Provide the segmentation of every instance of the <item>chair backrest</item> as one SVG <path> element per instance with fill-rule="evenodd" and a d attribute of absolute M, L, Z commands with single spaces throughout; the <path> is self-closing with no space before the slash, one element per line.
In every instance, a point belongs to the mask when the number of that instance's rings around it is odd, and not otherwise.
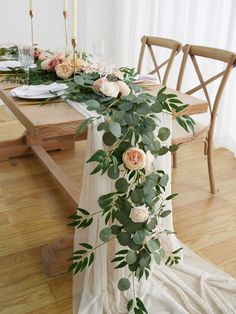
<path fill-rule="evenodd" d="M 232 70 L 236 65 L 236 54 L 232 52 L 215 48 L 187 44 L 182 48 L 183 52 L 183 56 L 178 78 L 177 85 L 177 90 L 181 90 L 182 83 L 186 67 L 187 61 L 191 59 L 193 66 L 199 80 L 200 84 L 192 88 L 185 93 L 190 95 L 198 91 L 203 90 L 208 104 L 211 115 L 211 121 L 209 129 L 209 134 L 210 140 L 212 140 L 216 117 L 221 97 Z M 203 76 L 198 64 L 196 57 L 206 58 L 221 62 L 225 64 L 224 70 L 206 80 L 204 80 Z M 213 82 L 221 77 L 222 77 L 220 81 L 219 86 L 213 101 L 212 102 L 207 87 L 207 85 Z"/>
<path fill-rule="evenodd" d="M 181 49 L 182 45 L 180 42 L 170 39 L 157 37 L 147 36 L 143 36 L 141 39 L 141 47 L 138 65 L 138 70 L 136 71 L 140 74 L 141 72 L 145 50 L 146 46 L 148 48 L 152 61 L 154 68 L 153 70 L 148 73 L 150 74 L 154 74 L 156 73 L 158 77 L 161 84 L 166 85 L 167 80 L 173 63 L 175 57 L 179 52 Z M 171 51 L 170 52 L 169 58 L 164 61 L 160 64 L 158 66 L 157 58 L 156 58 L 153 50 L 153 46 L 166 48 Z M 166 66 L 163 77 L 163 79 L 161 78 L 160 69 L 164 67 L 165 66 Z"/>

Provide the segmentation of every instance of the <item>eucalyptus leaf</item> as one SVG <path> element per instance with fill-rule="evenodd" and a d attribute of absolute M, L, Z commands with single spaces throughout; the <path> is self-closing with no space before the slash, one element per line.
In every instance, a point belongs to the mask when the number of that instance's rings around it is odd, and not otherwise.
<path fill-rule="evenodd" d="M 111 132 L 108 132 L 104 133 L 103 137 L 103 141 L 105 145 L 110 146 L 111 146 L 115 143 L 117 139 L 115 135 L 114 136 Z"/>
<path fill-rule="evenodd" d="M 112 233 L 111 228 L 107 228 L 109 227 L 105 228 L 100 231 L 100 235 L 99 236 L 101 240 L 101 241 L 105 242 L 109 241 L 112 237 L 113 236 Z"/>
<path fill-rule="evenodd" d="M 128 264 L 134 264 L 136 262 L 137 258 L 137 253 L 134 251 L 132 250 L 128 252 L 126 256 L 126 260 Z"/>
<path fill-rule="evenodd" d="M 129 289 L 131 285 L 130 286 L 130 282 L 129 279 L 125 278 L 121 278 L 118 283 L 118 287 L 120 291 L 125 291 Z"/>
<path fill-rule="evenodd" d="M 163 127 L 161 128 L 160 128 L 158 132 L 158 136 L 161 141 L 165 141 L 169 138 L 170 134 L 170 129 L 166 128 L 167 127 Z"/>
<path fill-rule="evenodd" d="M 128 189 L 129 185 L 126 179 L 125 178 L 121 178 L 117 180 L 115 184 L 115 187 L 119 193 L 126 193 Z"/>
<path fill-rule="evenodd" d="M 146 234 L 144 230 L 138 230 L 140 231 L 136 231 L 132 239 L 136 244 L 140 244 L 143 243 Z"/>
<path fill-rule="evenodd" d="M 110 123 L 109 128 L 111 133 L 117 138 L 119 138 L 121 135 L 121 127 L 119 123 L 118 122 L 114 122 L 114 121 Z"/>
<path fill-rule="evenodd" d="M 119 176 L 120 171 L 119 170 L 118 166 L 116 166 L 112 165 L 108 170 L 108 176 L 112 179 L 114 180 L 118 178 Z"/>
<path fill-rule="evenodd" d="M 130 243 L 131 240 L 131 236 L 128 234 L 124 232 L 119 235 L 117 237 L 118 240 L 121 245 L 126 246 Z"/>
<path fill-rule="evenodd" d="M 155 113 L 161 113 L 163 109 L 162 104 L 160 102 L 156 102 L 151 106 L 151 110 Z"/>
<path fill-rule="evenodd" d="M 131 199 L 134 203 L 138 204 L 142 202 L 144 197 L 144 190 L 141 188 L 135 188 L 131 193 Z"/>

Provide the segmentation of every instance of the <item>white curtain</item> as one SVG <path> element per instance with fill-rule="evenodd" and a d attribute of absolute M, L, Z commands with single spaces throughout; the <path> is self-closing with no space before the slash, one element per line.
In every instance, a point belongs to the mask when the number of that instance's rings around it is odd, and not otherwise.
<path fill-rule="evenodd" d="M 106 58 L 111 59 L 120 65 L 137 66 L 138 58 L 140 47 L 140 39 L 143 34 L 171 38 L 181 41 L 183 44 L 189 43 L 209 46 L 234 51 L 236 52 L 236 0 L 230 0 L 120 0 L 79 0 L 80 12 L 83 23 L 80 23 L 80 46 L 91 51 L 93 39 L 104 39 L 106 48 Z M 229 149 L 236 155 L 236 126 L 235 122 L 236 110 L 236 95 L 234 91 L 234 86 L 236 79 L 236 70 L 234 70 L 226 89 L 221 102 L 215 134 L 215 147 L 223 147 Z M 173 88 L 176 82 L 178 67 L 181 58 L 180 54 L 177 58 L 169 83 Z M 190 82 L 194 77 L 188 76 Z M 209 90 L 214 93 L 214 87 Z"/>

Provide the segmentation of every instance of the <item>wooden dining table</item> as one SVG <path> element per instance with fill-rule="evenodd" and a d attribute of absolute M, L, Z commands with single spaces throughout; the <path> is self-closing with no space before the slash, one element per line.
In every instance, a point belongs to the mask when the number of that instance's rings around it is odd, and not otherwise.
<path fill-rule="evenodd" d="M 60 98 L 49 101 L 45 104 L 40 104 L 39 100 L 26 100 L 10 96 L 10 90 L 15 87 L 13 84 L 0 83 L 0 98 L 8 108 L 26 129 L 20 137 L 0 142 L 0 161 L 8 160 L 10 158 L 33 154 L 50 175 L 52 179 L 68 200 L 72 210 L 76 210 L 79 199 L 79 189 L 49 155 L 49 151 L 60 150 L 74 149 L 75 141 L 86 140 L 86 131 L 79 137 L 75 137 L 76 130 L 85 118 L 64 100 Z M 54 276 L 65 272 L 68 266 L 68 259 L 72 256 L 73 246 L 73 233 L 69 237 L 55 241 L 45 246 L 42 251 L 42 260 L 46 273 L 50 276 Z M 165 92 L 176 94 L 183 103 L 190 105 L 180 114 L 186 114 L 190 115 L 204 113 L 208 111 L 208 105 L 206 101 L 200 99 L 169 88 Z M 163 86 L 150 82 L 140 83 L 146 92 L 155 95 Z"/>

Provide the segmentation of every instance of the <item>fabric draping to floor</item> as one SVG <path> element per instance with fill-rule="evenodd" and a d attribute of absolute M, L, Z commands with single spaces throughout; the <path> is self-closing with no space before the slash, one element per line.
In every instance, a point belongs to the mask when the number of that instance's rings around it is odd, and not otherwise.
<path fill-rule="evenodd" d="M 140 284 L 136 284 L 136 293 L 143 301 L 150 314 L 236 314 L 236 280 L 202 259 L 183 244 L 179 242 L 175 235 L 171 235 L 171 245 L 173 250 L 183 245 L 184 249 L 183 261 L 178 265 L 171 267 L 152 265 L 152 271 L 148 280 L 143 279 Z M 73 314 L 127 314 L 126 304 L 128 299 L 133 298 L 132 290 L 122 293 L 118 290 L 117 285 L 119 279 L 129 273 L 123 269 L 114 270 L 114 264 L 109 263 L 115 253 L 120 247 L 115 240 L 97 250 L 93 266 L 87 269 L 84 274 L 76 274 L 73 279 Z M 90 173 L 94 167 L 92 163 L 85 164 L 82 189 L 80 199 L 79 206 L 93 212 L 99 210 L 97 202 L 99 196 L 111 192 L 113 187 L 113 182 L 105 175 L 98 174 L 90 176 Z M 101 243 L 99 239 L 99 231 L 105 227 L 103 219 L 99 216 L 95 216 L 93 224 L 85 230 L 75 229 L 74 248 L 78 251 L 78 243 L 87 242 L 94 246 Z M 97 120 L 88 128 L 88 134 L 86 154 L 86 161 L 96 150 L 104 148 L 102 140 L 102 132 L 97 132 Z M 156 158 L 155 167 L 163 170 L 171 176 L 171 156 L 170 154 Z M 87 118 L 97 114 L 87 110 L 85 105 L 67 102 Z M 172 214 L 161 221 L 165 228 L 173 231 Z M 161 115 L 162 125 L 171 128 L 171 116 Z M 171 183 L 170 181 L 166 194 L 171 194 Z M 168 205 L 171 209 L 171 201 Z"/>

